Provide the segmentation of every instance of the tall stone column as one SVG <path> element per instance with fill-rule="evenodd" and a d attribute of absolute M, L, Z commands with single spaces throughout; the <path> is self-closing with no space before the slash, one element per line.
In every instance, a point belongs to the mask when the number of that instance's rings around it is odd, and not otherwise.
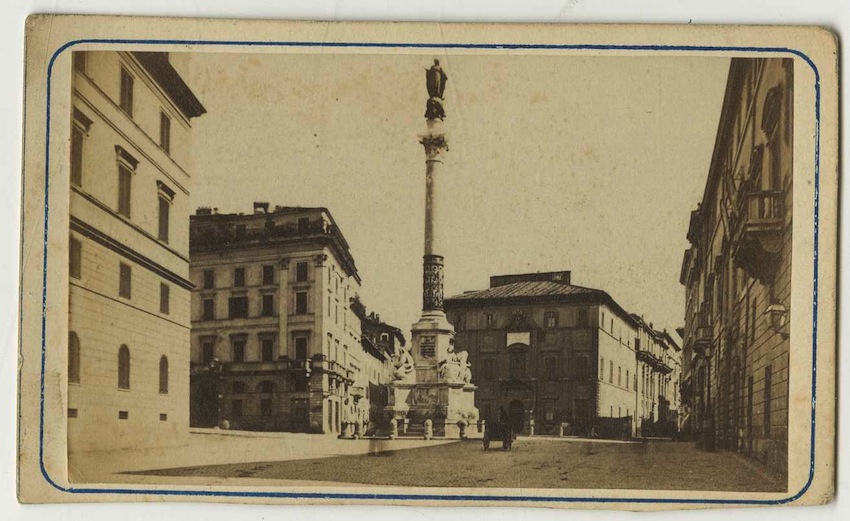
<path fill-rule="evenodd" d="M 454 328 L 447 320 L 443 307 L 443 274 L 444 262 L 439 213 L 442 195 L 438 189 L 444 166 L 444 155 L 449 149 L 443 125 L 445 114 L 443 95 L 447 77 L 436 59 L 433 66 L 426 71 L 426 85 L 429 97 L 425 107 L 426 132 L 418 137 L 425 151 L 425 218 L 422 299 L 422 312 L 419 319 L 411 328 L 411 345 L 409 351 L 402 347 L 394 361 L 396 369 L 394 380 L 389 389 L 389 402 L 386 409 L 398 425 L 409 426 L 412 432 L 421 426 L 428 435 L 450 437 L 462 436 L 467 424 L 476 422 L 478 412 L 474 405 L 474 392 L 476 388 L 471 382 L 471 374 L 465 352 L 454 351 Z M 399 429 L 399 435 L 405 435 L 406 429 Z"/>
<path fill-rule="evenodd" d="M 442 122 L 438 120 L 427 120 L 427 127 L 428 132 L 419 139 L 425 150 L 426 158 L 425 224 L 423 267 L 423 301 L 422 305 L 423 315 L 428 314 L 438 315 L 443 309 L 443 273 L 444 257 L 440 254 L 442 250 L 441 238 L 435 225 L 438 214 L 438 183 L 443 163 L 443 152 L 448 150 L 447 140 L 442 127 Z"/>

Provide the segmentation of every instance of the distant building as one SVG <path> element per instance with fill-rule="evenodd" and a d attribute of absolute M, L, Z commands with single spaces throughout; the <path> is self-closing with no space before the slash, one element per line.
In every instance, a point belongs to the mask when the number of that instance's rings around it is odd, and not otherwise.
<path fill-rule="evenodd" d="M 191 217 L 191 262 L 190 277 L 196 288 L 192 296 L 191 399 L 191 425 L 201 427 L 228 424 L 231 429 L 284 431 L 345 434 L 345 426 L 368 421 L 370 388 L 387 380 L 383 373 L 392 345 L 380 347 L 361 338 L 361 320 L 367 317 L 357 295 L 361 282 L 347 243 L 327 208 L 276 207 L 270 210 L 268 203 L 255 203 L 253 214 L 222 214 L 205 207 Z"/>
<path fill-rule="evenodd" d="M 68 451 L 104 450 L 180 444 L 188 435 L 189 367 L 186 349 L 189 343 L 188 304 L 192 285 L 189 281 L 189 196 L 192 180 L 190 120 L 206 112 L 165 52 L 73 52 L 70 143 L 70 205 L 68 395 Z M 184 62 L 190 58 L 180 55 L 174 59 Z"/>
<path fill-rule="evenodd" d="M 405 339 L 400 329 L 383 322 L 378 314 L 374 313 L 365 314 L 365 310 L 358 301 L 353 304 L 354 310 L 361 320 L 361 342 L 366 353 L 364 368 L 360 378 L 355 384 L 355 392 L 359 392 L 366 399 L 369 413 L 369 425 L 367 433 L 374 434 L 375 429 L 383 426 L 384 421 L 383 412 L 388 402 L 388 386 L 392 381 L 394 368 L 392 358 L 397 352 L 398 348 L 405 345 Z"/>
<path fill-rule="evenodd" d="M 678 415 L 680 404 L 681 348 L 666 331 L 656 331 L 651 323 L 647 323 L 639 315 L 631 315 L 639 325 L 635 342 L 635 349 L 637 361 L 635 388 L 637 396 L 637 431 L 644 436 L 672 436 L 678 432 Z"/>
<path fill-rule="evenodd" d="M 496 420 L 503 406 L 519 430 L 529 433 L 532 419 L 535 433 L 559 433 L 562 422 L 569 424 L 568 430 L 575 434 L 595 433 L 606 436 L 630 436 L 637 432 L 639 409 L 637 388 L 638 372 L 638 333 L 642 323 L 626 311 L 605 291 L 573 285 L 568 271 L 491 277 L 489 289 L 464 293 L 444 301 L 447 317 L 456 329 L 455 342 L 460 349 L 467 349 L 472 366 L 473 382 L 477 385 L 476 404 L 483 420 Z M 658 353 L 658 365 L 667 363 L 663 353 Z M 657 419 L 659 410 L 657 400 L 653 406 Z"/>
<path fill-rule="evenodd" d="M 692 246 L 684 253 L 680 281 L 686 287 L 683 398 L 689 407 L 684 427 L 696 436 L 701 446 L 743 452 L 787 473 L 788 460 L 788 406 L 789 330 L 792 230 L 792 176 L 793 60 L 789 58 L 734 58 L 731 62 L 715 145 L 702 200 L 691 215 L 687 236 Z"/>

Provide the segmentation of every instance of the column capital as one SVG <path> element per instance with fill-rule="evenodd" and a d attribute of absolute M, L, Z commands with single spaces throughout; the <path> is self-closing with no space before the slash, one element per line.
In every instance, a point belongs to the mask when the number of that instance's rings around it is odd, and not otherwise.
<path fill-rule="evenodd" d="M 428 134 L 426 135 L 420 136 L 419 141 L 424 147 L 426 155 L 426 160 L 440 160 L 441 152 L 449 150 L 448 143 L 445 134 Z"/>

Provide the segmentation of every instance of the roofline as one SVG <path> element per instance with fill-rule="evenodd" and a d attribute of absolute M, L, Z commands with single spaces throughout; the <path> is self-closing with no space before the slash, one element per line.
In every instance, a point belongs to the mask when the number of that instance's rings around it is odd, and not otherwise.
<path fill-rule="evenodd" d="M 482 298 L 478 299 L 470 298 L 449 298 L 444 300 L 444 306 L 448 311 L 452 308 L 462 308 L 515 305 L 521 304 L 572 303 L 606 304 L 610 307 L 622 318 L 634 326 L 639 327 L 639 323 L 606 292 L 602 290 L 573 285 L 572 286 L 593 291 L 593 293 L 584 293 L 569 295 L 547 295 L 502 297 Z"/>
<path fill-rule="evenodd" d="M 205 108 L 182 77 L 171 64 L 164 52 L 153 52 L 131 51 L 130 53 L 137 62 L 141 66 L 178 108 L 187 119 L 201 116 L 207 112 Z"/>

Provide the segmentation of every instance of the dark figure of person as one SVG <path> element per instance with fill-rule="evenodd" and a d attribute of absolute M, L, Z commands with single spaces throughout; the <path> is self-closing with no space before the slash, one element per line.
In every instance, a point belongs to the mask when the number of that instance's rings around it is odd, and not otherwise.
<path fill-rule="evenodd" d="M 499 422 L 501 426 L 507 427 L 510 423 L 510 419 L 507 412 L 503 406 L 501 406 L 499 412 Z"/>

